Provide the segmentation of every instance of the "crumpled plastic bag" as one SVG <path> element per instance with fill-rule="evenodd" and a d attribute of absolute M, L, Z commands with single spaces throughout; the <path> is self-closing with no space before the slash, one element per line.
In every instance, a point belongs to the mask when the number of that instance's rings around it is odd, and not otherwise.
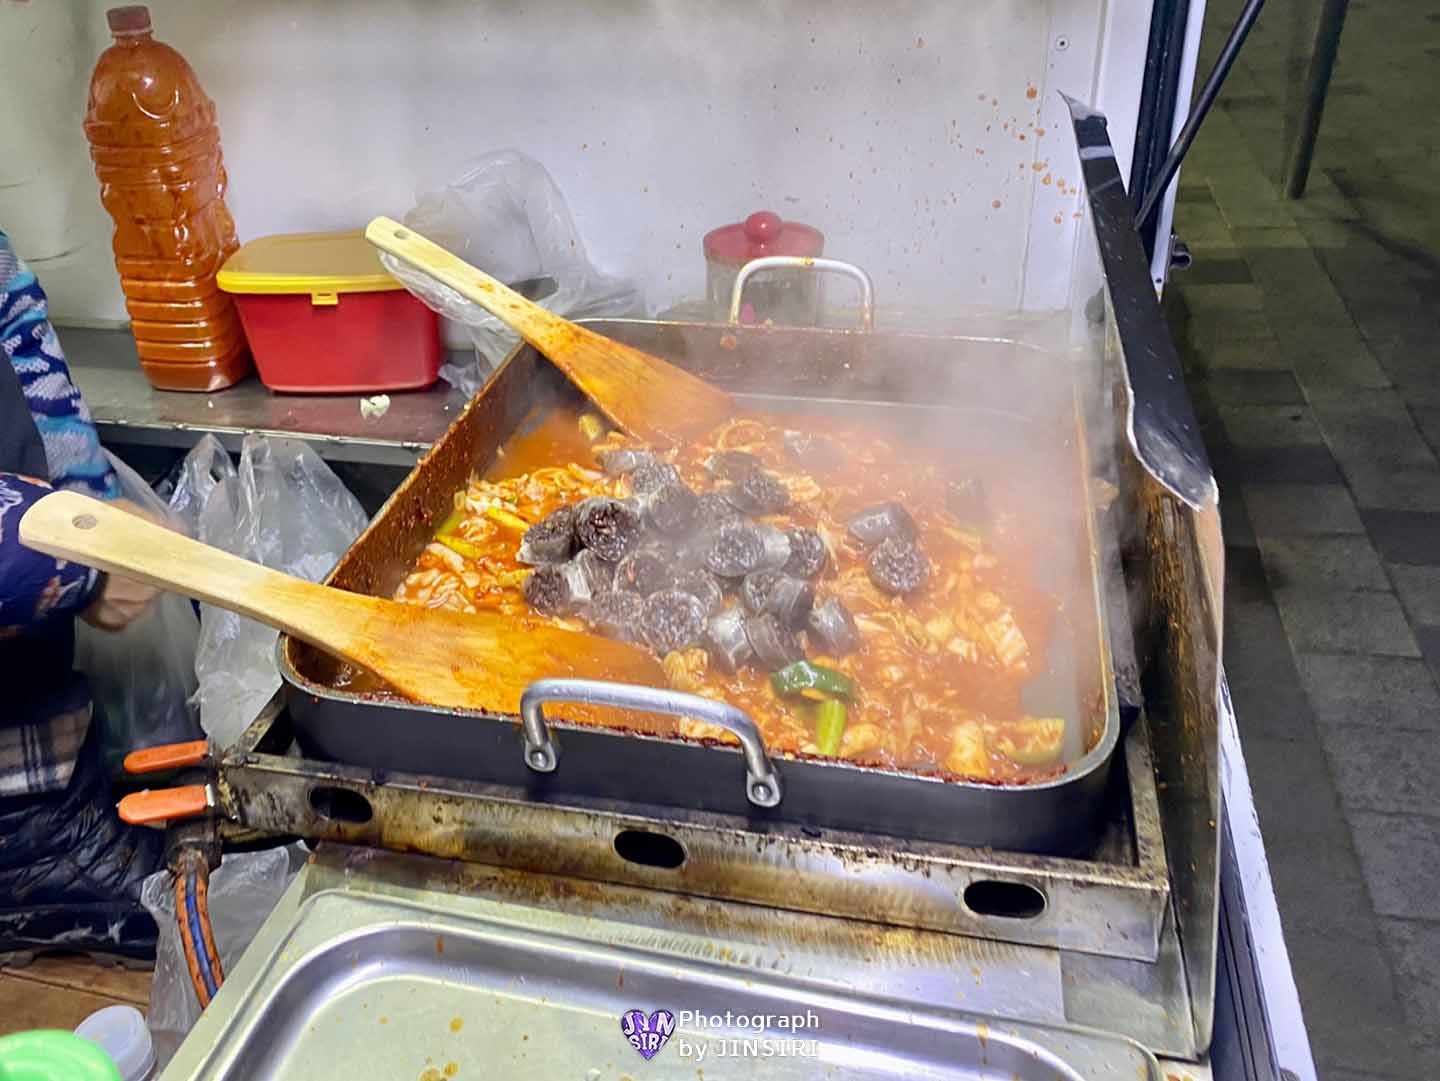
<path fill-rule="evenodd" d="M 307 857 L 299 844 L 256 852 L 227 854 L 209 879 L 208 904 L 215 941 L 223 971 L 229 974 Z M 157 951 L 147 1019 L 160 1069 L 168 1063 L 201 1014 L 201 1008 L 188 972 L 176 922 L 173 874 L 167 869 L 150 874 L 143 883 L 141 901 L 158 926 Z"/>
<path fill-rule="evenodd" d="M 641 316 L 646 311 L 639 283 L 601 273 L 590 263 L 563 194 L 541 163 L 516 150 L 501 150 L 474 158 L 453 181 L 418 195 L 416 205 L 402 217 L 405 224 L 495 278 L 513 286 L 532 283 L 524 292 L 545 308 L 567 318 Z M 433 310 L 460 327 L 476 351 L 462 362 L 450 362 L 441 367 L 440 376 L 467 395 L 474 395 L 497 364 L 519 343 L 519 336 L 479 306 L 401 260 L 381 252 L 384 267 Z"/>
<path fill-rule="evenodd" d="M 324 577 L 364 529 L 368 518 L 358 501 L 313 450 L 300 440 L 250 435 L 243 440 L 238 470 L 232 466 L 217 440 L 202 440 L 186 459 L 171 502 L 177 512 L 196 521 L 196 539 L 250 560 L 314 582 Z M 211 605 L 202 605 L 200 634 L 195 660 L 200 725 L 218 748 L 231 747 L 282 683 L 274 657 L 278 631 Z"/>
<path fill-rule="evenodd" d="M 105 769 L 112 776 L 123 774 L 123 757 L 132 750 L 167 743 L 194 740 L 203 736 L 191 697 L 196 689 L 195 660 L 200 625 L 189 598 L 163 592 L 145 614 L 120 631 L 103 631 L 76 620 L 75 667 L 87 676 L 100 725 L 100 750 Z M 177 532 L 190 533 L 183 521 L 169 512 L 164 501 L 128 465 L 107 451 L 106 455 L 119 480 L 122 496 Z"/>
<path fill-rule="evenodd" d="M 237 471 L 228 453 L 215 435 L 205 435 L 188 453 L 181 464 L 168 497 L 168 509 L 171 516 L 181 522 L 189 536 L 198 536 L 201 514 L 210 495 L 217 485 L 236 476 Z"/>

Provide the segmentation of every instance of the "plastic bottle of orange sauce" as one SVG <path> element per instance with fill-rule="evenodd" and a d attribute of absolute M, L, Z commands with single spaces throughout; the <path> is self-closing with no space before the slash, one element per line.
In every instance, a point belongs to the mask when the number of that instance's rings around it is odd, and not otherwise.
<path fill-rule="evenodd" d="M 100 184 L 102 201 L 115 223 L 113 247 L 142 368 L 154 387 L 171 390 L 210 391 L 232 385 L 251 371 L 249 354 L 232 299 L 216 286 L 216 274 L 238 244 L 233 221 L 224 201 L 226 182 L 214 106 L 181 54 L 152 38 L 149 10 L 142 5 L 113 8 L 106 14 L 115 43 L 101 55 L 91 80 L 85 127 Z"/>

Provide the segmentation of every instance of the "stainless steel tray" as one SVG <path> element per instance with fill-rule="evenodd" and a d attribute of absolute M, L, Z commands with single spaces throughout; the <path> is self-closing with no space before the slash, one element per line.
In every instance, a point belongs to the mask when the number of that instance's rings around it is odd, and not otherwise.
<path fill-rule="evenodd" d="M 1131 1040 L 1084 1030 L 981 1018 L 958 1010 L 869 994 L 705 958 L 606 942 L 604 928 L 592 920 L 558 919 L 526 906 L 424 889 L 371 893 L 361 861 L 352 884 L 307 894 L 306 875 L 291 888 L 164 1075 L 164 1081 L 394 1077 L 441 1081 L 448 1077 L 604 1081 L 724 1081 L 729 1078 L 866 1081 L 890 1078 L 1161 1081 L 1162 1073 L 1153 1055 Z M 677 1022 L 667 1041 L 647 1061 L 627 1041 L 620 1022 L 628 1011 L 670 1010 Z M 715 1026 L 701 1025 L 686 1014 L 726 1018 Z M 781 1016 L 803 1018 L 807 1027 L 784 1028 Z"/>

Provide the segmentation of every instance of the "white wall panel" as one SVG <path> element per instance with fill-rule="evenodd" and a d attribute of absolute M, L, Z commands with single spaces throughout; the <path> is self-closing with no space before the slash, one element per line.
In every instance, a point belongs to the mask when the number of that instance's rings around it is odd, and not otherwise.
<path fill-rule="evenodd" d="M 1100 0 L 979 0 L 882 4 L 816 0 L 700 4 L 678 0 L 620 0 L 582 5 L 543 0 L 310 0 L 227 3 L 153 0 L 156 34 L 188 57 L 218 106 L 234 211 L 242 239 L 267 233 L 357 226 L 377 212 L 400 213 L 427 179 L 443 178 L 470 155 L 515 146 L 545 162 L 565 192 L 596 263 L 643 279 L 652 309 L 703 293 L 702 232 L 763 207 L 814 224 L 827 234 L 827 253 L 862 263 L 875 275 L 882 305 L 921 309 L 1064 306 L 1080 206 L 1077 169 L 1057 90 L 1094 100 L 1101 44 L 1116 36 L 1144 42 L 1148 3 L 1120 0 L 1121 29 Z M 70 319 L 119 320 L 124 316 L 80 123 L 88 72 L 107 41 L 103 0 L 0 0 L 0 37 L 7 59 L 6 92 L 25 104 L 0 130 L 0 221 L 27 254 L 64 254 L 44 269 L 57 313 Z M 1104 77 L 1138 87 L 1139 70 Z M 22 35 L 44 46 L 10 48 Z"/>

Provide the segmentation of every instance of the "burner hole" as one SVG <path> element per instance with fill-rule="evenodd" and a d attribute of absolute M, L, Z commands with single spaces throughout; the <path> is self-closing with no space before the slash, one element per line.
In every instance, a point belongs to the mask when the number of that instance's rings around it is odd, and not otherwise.
<path fill-rule="evenodd" d="M 980 880 L 971 883 L 964 891 L 963 900 L 967 907 L 977 914 L 1015 919 L 1032 919 L 1041 915 L 1046 908 L 1046 897 L 1038 888 L 1024 883 L 993 880 Z"/>
<path fill-rule="evenodd" d="M 309 802 L 315 813 L 322 817 L 346 823 L 361 824 L 369 822 L 373 816 L 373 809 L 368 799 L 356 792 L 345 788 L 330 786 L 316 786 L 309 791 Z"/>
<path fill-rule="evenodd" d="M 613 844 L 616 854 L 626 861 L 646 866 L 668 869 L 678 869 L 687 859 L 685 850 L 679 842 L 663 834 L 642 830 L 623 830 L 615 836 Z"/>

